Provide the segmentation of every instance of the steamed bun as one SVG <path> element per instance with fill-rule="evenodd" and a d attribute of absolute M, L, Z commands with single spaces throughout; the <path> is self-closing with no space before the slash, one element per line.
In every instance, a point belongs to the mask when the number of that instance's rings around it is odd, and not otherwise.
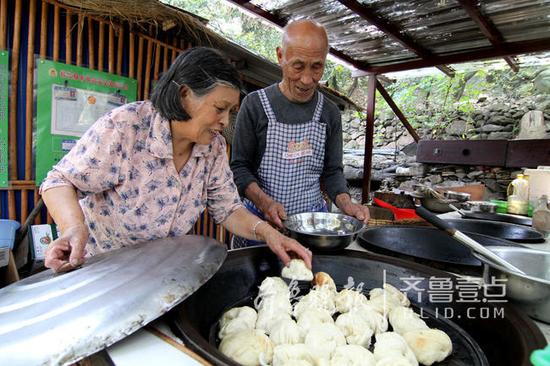
<path fill-rule="evenodd" d="M 348 289 L 344 289 L 338 292 L 334 300 L 337 311 L 341 313 L 345 313 L 350 311 L 355 308 L 365 305 L 368 299 L 360 292 L 353 290 Z"/>
<path fill-rule="evenodd" d="M 273 357 L 273 366 L 299 365 L 310 366 L 317 366 L 317 362 L 316 358 L 312 355 L 311 350 L 304 344 L 286 344 L 282 345 L 279 345 L 274 348 Z"/>
<path fill-rule="evenodd" d="M 349 345 L 358 345 L 367 348 L 370 346 L 372 335 L 374 334 L 374 330 L 370 326 L 369 322 L 354 311 L 352 311 L 339 315 L 335 322 L 335 324 L 345 337 L 346 340 Z"/>
<path fill-rule="evenodd" d="M 318 289 L 314 289 L 307 294 L 301 298 L 299 302 L 295 304 L 293 313 L 295 317 L 299 318 L 301 313 L 306 310 L 312 308 L 322 309 L 328 311 L 330 315 L 334 314 L 336 311 L 334 300 L 334 293 L 329 290 Z"/>
<path fill-rule="evenodd" d="M 288 313 L 279 311 L 270 311 L 266 309 L 263 309 L 258 312 L 258 316 L 255 328 L 261 330 L 267 334 L 270 334 L 274 326 L 279 323 L 287 320 L 291 320 L 291 316 Z"/>
<path fill-rule="evenodd" d="M 262 332 L 258 330 L 246 330 L 231 334 L 225 337 L 220 344 L 219 349 L 223 354 L 238 363 L 244 366 L 258 366 L 271 363 L 273 356 L 273 347 L 269 338 Z"/>
<path fill-rule="evenodd" d="M 390 312 L 388 317 L 391 324 L 395 332 L 399 333 L 401 336 L 407 332 L 419 329 L 427 329 L 429 328 L 424 321 L 420 318 L 419 314 L 415 313 L 411 308 L 401 307 L 397 307 Z"/>
<path fill-rule="evenodd" d="M 272 295 L 283 294 L 289 297 L 289 289 L 287 284 L 282 278 L 278 277 L 266 277 L 262 282 L 259 288 L 258 296 L 262 298 L 266 298 L 272 296 Z"/>
<path fill-rule="evenodd" d="M 344 365 L 349 366 L 375 366 L 376 361 L 372 353 L 363 347 L 355 345 L 344 345 L 336 348 L 330 361 L 330 366 L 340 366 Z"/>
<path fill-rule="evenodd" d="M 405 333 L 403 337 L 409 346 L 413 351 L 417 359 L 421 364 L 429 366 L 436 362 L 442 361 L 452 353 L 452 341 L 446 333 L 437 329 L 421 329 Z"/>
<path fill-rule="evenodd" d="M 234 308 L 224 313 L 222 317 L 219 322 L 220 328 L 218 335 L 220 339 L 225 338 L 229 334 L 245 330 L 249 330 L 254 329 L 256 322 L 257 318 L 257 314 L 255 310 L 247 306 Z"/>
<path fill-rule="evenodd" d="M 336 292 L 337 290 L 336 286 L 334 281 L 330 275 L 324 272 L 317 272 L 314 277 L 314 288 L 318 289 L 321 288 L 327 289 Z"/>
<path fill-rule="evenodd" d="M 282 269 L 281 276 L 290 279 L 301 281 L 313 281 L 313 274 L 311 270 L 307 268 L 304 261 L 300 259 L 292 259 L 287 266 Z"/>
<path fill-rule="evenodd" d="M 328 323 L 314 325 L 305 337 L 305 343 L 309 348 L 313 355 L 329 360 L 331 358 L 332 354 L 337 347 L 340 346 L 346 345 L 346 339 L 336 325 Z"/>
<path fill-rule="evenodd" d="M 295 344 L 303 342 L 303 338 L 300 329 L 295 321 L 291 319 L 287 319 L 276 324 L 271 327 L 271 331 L 269 336 L 271 340 L 274 345 L 287 344 Z"/>
<path fill-rule="evenodd" d="M 389 358 L 395 359 L 395 364 L 402 364 L 399 360 L 403 358 L 407 360 L 410 366 L 418 366 L 418 362 L 414 354 L 403 337 L 394 332 L 385 332 L 375 336 L 376 340 L 375 344 L 374 353 L 377 363 Z M 384 363 L 384 365 L 395 365 L 391 363 Z"/>
<path fill-rule="evenodd" d="M 298 318 L 297 324 L 301 332 L 304 337 L 310 330 L 313 326 L 326 323 L 330 324 L 334 324 L 334 320 L 329 312 L 323 309 L 309 308 L 302 312 Z"/>

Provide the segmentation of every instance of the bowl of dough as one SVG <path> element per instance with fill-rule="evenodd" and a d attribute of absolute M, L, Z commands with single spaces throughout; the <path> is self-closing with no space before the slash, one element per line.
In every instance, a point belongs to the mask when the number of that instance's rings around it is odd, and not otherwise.
<path fill-rule="evenodd" d="M 344 214 L 323 212 L 308 212 L 290 215 L 284 222 L 284 225 L 290 236 L 305 246 L 315 250 L 324 251 L 335 251 L 344 249 L 355 239 L 358 234 L 365 226 L 363 222 L 353 217 Z"/>

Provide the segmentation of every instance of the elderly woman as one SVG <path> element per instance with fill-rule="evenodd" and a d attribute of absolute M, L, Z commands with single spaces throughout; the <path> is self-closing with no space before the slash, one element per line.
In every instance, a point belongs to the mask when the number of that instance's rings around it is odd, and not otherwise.
<path fill-rule="evenodd" d="M 251 214 L 242 206 L 228 163 L 225 141 L 219 132 L 228 124 L 229 116 L 238 106 L 241 86 L 238 73 L 232 65 L 216 51 L 206 48 L 195 48 L 181 53 L 156 86 L 149 101 L 131 103 L 113 110 L 98 120 L 82 137 L 73 149 L 51 170 L 41 186 L 41 193 L 50 213 L 61 231 L 61 236 L 49 246 L 45 260 L 46 266 L 56 271 L 73 268 L 83 263 L 85 255 L 91 255 L 154 239 L 185 235 L 191 231 L 200 214 L 207 207 L 214 220 L 236 235 L 265 241 L 269 247 L 285 264 L 290 260 L 288 252 L 293 252 L 311 267 L 311 253 L 297 242 L 281 234 L 264 221 Z"/>

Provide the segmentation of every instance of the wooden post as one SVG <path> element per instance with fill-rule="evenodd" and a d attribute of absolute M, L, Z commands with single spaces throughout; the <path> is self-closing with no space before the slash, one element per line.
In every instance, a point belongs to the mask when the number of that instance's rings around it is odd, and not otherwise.
<path fill-rule="evenodd" d="M 9 103 L 9 126 L 8 130 L 9 142 L 9 150 L 10 180 L 18 180 L 17 161 L 17 103 L 18 87 L 19 65 L 20 61 L 21 31 L 22 4 L 21 0 L 15 0 L 14 26 L 12 47 L 11 56 L 11 87 Z M 11 188 L 8 192 L 8 200 L 9 218 L 15 220 L 16 216 L 15 193 Z"/>
<path fill-rule="evenodd" d="M 135 37 L 134 33 L 130 31 L 129 34 L 129 72 L 128 74 L 130 78 L 134 78 L 135 76 L 135 64 L 134 66 L 135 60 Z"/>
<path fill-rule="evenodd" d="M 168 47 L 164 47 L 163 62 L 163 72 L 166 72 L 168 70 L 169 66 L 168 55 L 168 51 L 169 51 Z"/>
<path fill-rule="evenodd" d="M 7 7 L 8 1 L 6 0 L 1 0 L 0 3 L 0 49 L 2 50 L 6 50 L 7 38 Z"/>
<path fill-rule="evenodd" d="M 145 84 L 143 93 L 144 99 L 148 99 L 149 97 L 150 88 L 151 74 L 151 61 L 153 49 L 153 42 L 152 40 L 148 40 L 147 51 L 146 63 L 145 74 L 145 81 L 144 79 Z"/>
<path fill-rule="evenodd" d="M 99 38 L 98 43 L 98 56 L 97 67 L 99 71 L 103 71 L 104 61 L 104 52 L 105 40 L 104 27 L 104 23 L 100 20 L 98 23 L 99 30 L 98 37 Z"/>
<path fill-rule="evenodd" d="M 79 13 L 78 16 L 77 43 L 76 60 L 76 65 L 78 66 L 82 66 L 83 56 L 83 37 L 84 25 L 84 21 L 82 13 Z"/>
<path fill-rule="evenodd" d="M 160 67 L 160 60 L 162 49 L 161 44 L 159 43 L 155 43 L 155 56 L 154 71 L 153 78 L 156 82 L 158 80 Z"/>
<path fill-rule="evenodd" d="M 54 6 L 54 22 L 53 43 L 53 61 L 58 61 L 59 59 L 59 53 L 60 31 L 60 8 L 56 3 Z"/>
<path fill-rule="evenodd" d="M 114 34 L 114 30 L 113 25 L 109 24 L 108 27 L 109 27 L 109 31 L 108 35 L 109 39 L 108 54 L 108 72 L 112 74 L 115 72 L 115 61 L 114 59 L 115 55 Z"/>
<path fill-rule="evenodd" d="M 124 53 L 123 54 L 124 46 L 124 42 L 123 44 L 124 38 L 124 29 L 122 25 L 117 29 L 119 30 L 118 35 L 118 41 L 117 60 L 116 73 L 119 75 L 123 74 L 122 73 L 122 64 Z"/>
<path fill-rule="evenodd" d="M 95 69 L 95 49 L 94 34 L 93 19 L 90 17 L 88 17 L 88 64 L 90 69 Z"/>
<path fill-rule="evenodd" d="M 372 168 L 372 154 L 374 134 L 375 107 L 376 89 L 377 78 L 375 74 L 370 74 L 368 79 L 367 102 L 367 118 L 365 136 L 364 166 L 362 199 L 362 203 L 367 203 L 369 199 L 371 174 Z"/>
<path fill-rule="evenodd" d="M 72 64 L 72 15 L 70 11 L 71 10 L 66 9 L 66 37 L 65 41 L 66 45 L 66 50 L 65 48 L 66 55 L 65 59 L 67 64 Z"/>
<path fill-rule="evenodd" d="M 40 57 L 42 58 L 46 58 L 47 51 L 48 19 L 48 5 L 49 4 L 44 1 L 42 2 L 41 11 L 41 21 L 40 44 Z"/>
<path fill-rule="evenodd" d="M 138 53 L 137 75 L 138 93 L 138 100 L 142 100 L 143 98 L 143 88 L 142 83 L 143 77 L 142 79 L 143 60 L 144 38 L 141 36 L 139 36 Z"/>
<path fill-rule="evenodd" d="M 413 127 L 410 124 L 407 119 L 395 103 L 389 94 L 385 89 L 381 83 L 377 80 L 377 88 L 380 93 L 383 97 L 392 110 L 400 120 L 405 127 L 416 142 L 420 141 L 420 138 Z"/>

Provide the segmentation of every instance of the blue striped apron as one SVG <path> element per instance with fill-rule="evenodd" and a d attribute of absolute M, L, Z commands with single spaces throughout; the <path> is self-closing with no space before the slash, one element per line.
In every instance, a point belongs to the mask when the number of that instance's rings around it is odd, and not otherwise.
<path fill-rule="evenodd" d="M 312 119 L 308 122 L 297 124 L 286 124 L 278 121 L 265 92 L 263 88 L 259 93 L 260 100 L 268 121 L 265 151 L 256 175 L 260 186 L 265 193 L 284 206 L 287 215 L 304 212 L 321 211 L 328 211 L 320 189 L 320 177 L 323 171 L 324 163 L 326 132 L 326 124 L 320 121 L 324 100 L 323 94 L 317 92 L 318 99 Z M 238 237 L 234 237 L 232 248 L 239 248 L 263 243 Z M 260 210 L 256 208 L 252 202 L 245 198 L 243 201 L 246 207 L 253 213 L 262 218 Z"/>

